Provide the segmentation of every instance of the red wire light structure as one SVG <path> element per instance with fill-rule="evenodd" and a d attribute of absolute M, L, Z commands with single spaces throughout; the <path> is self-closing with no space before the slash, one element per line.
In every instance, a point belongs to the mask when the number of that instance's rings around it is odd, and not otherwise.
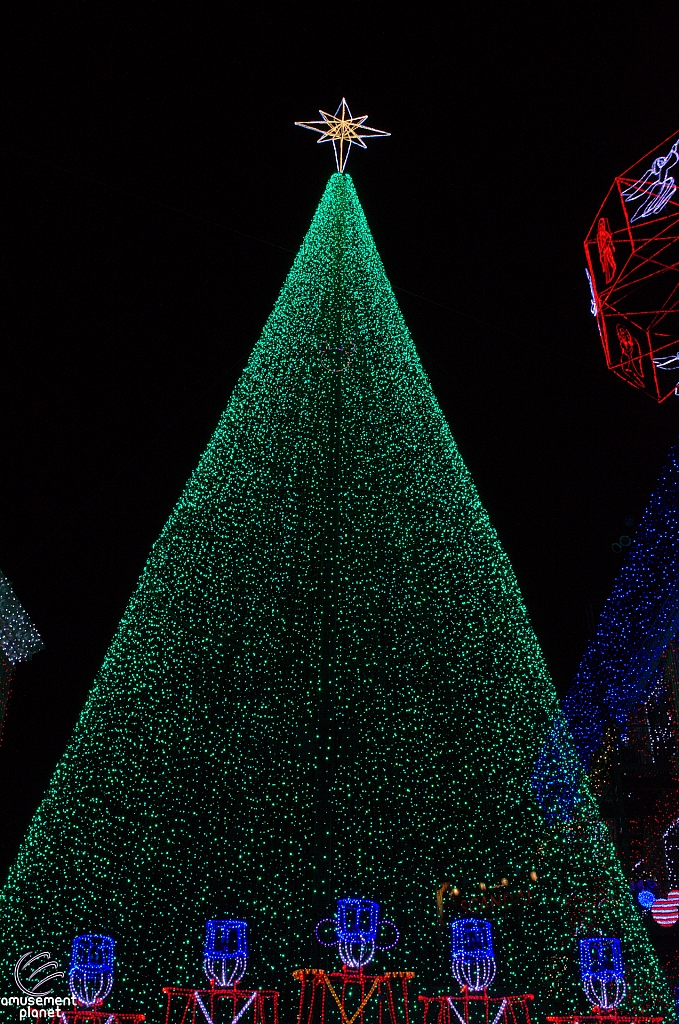
<path fill-rule="evenodd" d="M 407 983 L 414 977 L 414 972 L 404 971 L 393 971 L 380 974 L 367 974 L 362 967 L 355 969 L 343 965 L 342 971 L 328 972 L 321 969 L 301 969 L 293 972 L 293 978 L 299 982 L 301 987 L 298 1017 L 298 1024 L 326 1024 L 326 1015 L 345 1024 L 410 1024 Z"/>
<path fill-rule="evenodd" d="M 591 1014 L 575 1014 L 560 1016 L 547 1016 L 545 1020 L 551 1024 L 662 1024 L 664 1018 L 660 1017 L 632 1015 L 625 1013 L 620 1013 L 615 1009 L 608 1012 L 594 1006 Z"/>
<path fill-rule="evenodd" d="M 279 1024 L 278 1007 L 279 992 L 271 990 L 257 990 L 239 989 L 237 983 L 232 988 L 220 988 L 214 985 L 207 989 L 180 987 L 164 987 L 163 992 L 167 997 L 165 1024 L 234 1024 L 248 1020 L 248 1024 Z"/>
<path fill-rule="evenodd" d="M 489 996 L 487 989 L 472 993 L 465 985 L 459 996 L 418 996 L 418 1000 L 424 1003 L 424 1017 L 423 1024 L 530 1024 L 529 1004 L 534 998 L 531 994 L 499 996 Z"/>
<path fill-rule="evenodd" d="M 376 950 L 392 949 L 399 941 L 399 933 L 393 922 L 381 919 L 379 903 L 361 896 L 338 899 L 336 917 L 322 920 L 316 927 L 316 938 L 324 946 L 337 946 L 342 965 L 342 971 L 328 972 L 322 969 L 301 969 L 293 972 L 293 977 L 301 985 L 298 1018 L 298 1024 L 326 1024 L 326 1012 L 341 1024 L 409 1024 L 408 995 L 407 983 L 414 977 L 414 972 L 402 971 L 368 974 L 363 969 L 372 959 Z M 391 941 L 383 945 L 378 944 L 377 939 L 384 926 L 392 930 Z M 318 930 L 328 924 L 337 937 L 332 941 L 323 940 Z"/>
<path fill-rule="evenodd" d="M 679 137 L 676 133 L 616 178 L 596 216 L 585 242 L 587 273 L 592 294 L 591 311 L 596 317 L 608 367 L 634 387 L 644 391 L 660 402 L 679 393 L 679 193 L 676 188 L 679 175 Z"/>

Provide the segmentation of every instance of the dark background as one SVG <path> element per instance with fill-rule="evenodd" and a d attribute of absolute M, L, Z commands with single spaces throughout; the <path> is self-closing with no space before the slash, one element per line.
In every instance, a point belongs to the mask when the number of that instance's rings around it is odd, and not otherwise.
<path fill-rule="evenodd" d="M 562 692 L 574 673 L 621 561 L 610 546 L 637 522 L 679 426 L 679 400 L 659 406 L 607 371 L 590 307 L 581 243 L 613 178 L 679 127 L 676 4 L 483 4 L 474 15 L 461 5 L 397 11 L 395 6 L 208 5 L 26 6 L 4 21 L 2 169 L 4 309 L 2 353 L 0 566 L 44 637 L 45 650 L 18 671 L 0 756 L 0 870 L 9 863 L 67 739 L 150 549 L 213 429 L 277 295 L 333 167 L 332 150 L 292 123 L 335 108 L 345 93 L 353 112 L 394 135 L 352 152 L 348 167 L 427 371 L 517 575 L 552 673 Z"/>

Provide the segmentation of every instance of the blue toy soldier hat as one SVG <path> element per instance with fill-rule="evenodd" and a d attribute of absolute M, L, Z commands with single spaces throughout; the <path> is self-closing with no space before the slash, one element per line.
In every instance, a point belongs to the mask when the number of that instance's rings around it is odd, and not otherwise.
<path fill-rule="evenodd" d="M 247 922 L 239 920 L 227 920 L 209 919 L 206 925 L 206 936 L 204 948 L 204 967 L 206 975 L 211 983 L 221 988 L 229 988 L 237 984 L 243 977 L 247 964 Z"/>

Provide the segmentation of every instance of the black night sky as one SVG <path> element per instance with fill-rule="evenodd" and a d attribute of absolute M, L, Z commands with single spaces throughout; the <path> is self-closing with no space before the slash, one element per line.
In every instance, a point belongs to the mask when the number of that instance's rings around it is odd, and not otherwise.
<path fill-rule="evenodd" d="M 569 684 L 621 561 L 610 546 L 638 520 L 679 426 L 679 399 L 660 406 L 607 371 L 589 304 L 582 241 L 613 178 L 679 127 L 676 7 L 662 2 L 636 8 L 604 3 L 444 5 L 397 11 L 394 5 L 306 7 L 299 5 L 22 5 L 4 19 L 2 167 L 3 182 L 2 482 L 0 565 L 45 639 L 45 650 L 18 671 L 0 756 L 0 860 L 9 864 L 64 746 L 153 542 L 203 450 L 284 280 L 333 166 L 331 150 L 292 123 L 335 108 L 342 96 L 375 127 L 394 133 L 352 152 L 348 167 L 407 322 L 467 464 L 513 564 L 547 661 L 561 691 Z"/>

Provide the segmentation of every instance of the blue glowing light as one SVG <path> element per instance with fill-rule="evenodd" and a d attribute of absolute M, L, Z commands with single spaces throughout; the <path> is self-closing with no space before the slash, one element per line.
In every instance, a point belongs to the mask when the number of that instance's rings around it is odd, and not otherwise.
<path fill-rule="evenodd" d="M 206 922 L 206 936 L 204 948 L 204 968 L 206 975 L 211 982 L 222 988 L 229 988 L 238 983 L 244 975 L 247 964 L 247 922 L 238 920 L 225 920 L 211 919 Z"/>
<path fill-rule="evenodd" d="M 643 908 L 648 909 L 656 902 L 656 897 L 654 893 L 647 889 L 643 889 L 638 892 L 637 897 L 638 902 Z"/>
<path fill-rule="evenodd" d="M 378 926 L 379 904 L 368 899 L 352 898 L 346 898 L 337 900 L 337 934 L 340 941 L 353 942 L 376 942 Z"/>
<path fill-rule="evenodd" d="M 204 949 L 205 958 L 214 959 L 231 959 L 240 956 L 247 956 L 247 923 L 239 920 L 222 920 L 210 919 L 206 925 L 206 937 Z"/>
<path fill-rule="evenodd" d="M 616 938 L 590 938 L 579 941 L 581 972 L 583 979 L 592 977 L 601 980 L 611 980 L 624 977 L 624 970 L 620 940 Z"/>
<path fill-rule="evenodd" d="M 658 666 L 663 653 L 679 631 L 679 588 L 675 585 L 679 571 L 679 445 L 675 445 L 635 534 L 632 544 L 601 614 L 595 635 L 590 643 L 573 682 L 562 704 L 575 743 L 586 769 L 611 723 L 625 724 L 631 711 L 645 703 L 656 684 Z"/>
<path fill-rule="evenodd" d="M 337 914 L 335 919 L 325 919 L 316 925 L 316 937 L 321 944 L 328 946 L 338 945 L 339 955 L 346 968 L 358 969 L 371 961 L 376 949 L 385 950 L 393 948 L 399 940 L 399 932 L 394 923 L 386 920 L 379 921 L 379 903 L 363 898 L 350 897 L 337 900 Z M 393 929 L 394 938 L 391 943 L 378 946 L 376 940 L 379 929 L 385 925 Z M 319 928 L 325 924 L 332 924 L 338 938 L 332 942 L 326 942 L 319 936 Z"/>
<path fill-rule="evenodd" d="M 603 1009 L 612 1009 L 618 1006 L 624 999 L 626 992 L 621 944 L 619 939 L 608 937 L 583 939 L 579 941 L 581 975 L 585 993 L 592 1004 Z"/>
<path fill-rule="evenodd" d="M 73 997 L 80 1006 L 90 1008 L 101 1003 L 110 993 L 113 983 L 114 957 L 114 940 L 110 936 L 91 934 L 76 937 L 73 941 L 69 976 L 69 986 Z"/>
<path fill-rule="evenodd" d="M 580 770 L 577 756 L 564 719 L 560 714 L 554 721 L 546 737 L 537 760 L 531 779 L 534 795 L 548 825 L 572 820 L 574 809 L 578 795 Z"/>
<path fill-rule="evenodd" d="M 496 972 L 496 966 L 492 938 L 492 922 L 477 918 L 464 918 L 451 922 L 451 949 L 452 973 L 461 986 L 466 986 L 473 991 L 483 990 L 491 984 Z"/>

